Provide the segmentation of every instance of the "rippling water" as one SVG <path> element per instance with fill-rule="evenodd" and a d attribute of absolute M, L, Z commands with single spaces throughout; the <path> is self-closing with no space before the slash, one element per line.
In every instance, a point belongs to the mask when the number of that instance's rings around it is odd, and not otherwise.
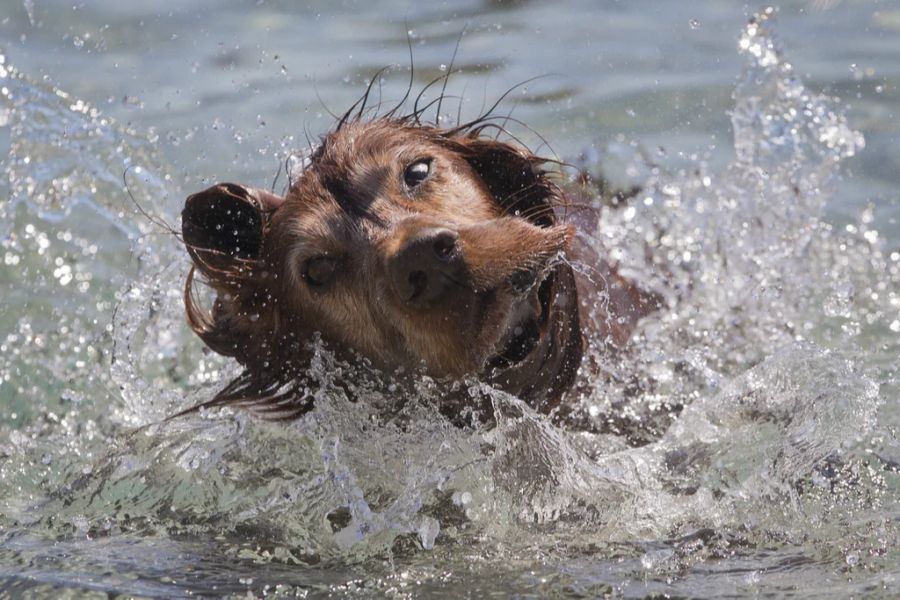
<path fill-rule="evenodd" d="M 163 416 L 212 395 L 236 370 L 233 364 L 205 352 L 183 324 L 181 290 L 188 263 L 176 240 L 135 208 L 125 186 L 145 210 L 173 223 L 185 192 L 210 176 L 251 181 L 304 144 L 299 123 L 292 135 L 274 136 L 263 122 L 287 123 L 286 104 L 268 105 L 283 89 L 240 68 L 247 55 L 226 43 L 216 52 L 218 84 L 209 69 L 197 68 L 199 82 L 162 85 L 141 100 L 123 88 L 105 107 L 80 99 L 94 94 L 83 64 L 68 86 L 44 79 L 34 56 L 0 56 L 0 139 L 10 146 L 0 187 L 0 433 L 0 587 L 7 595 L 91 592 L 154 596 L 198 594 L 468 596 L 515 593 L 524 596 L 732 596 L 889 597 L 898 594 L 898 356 L 900 352 L 900 245 L 894 203 L 858 200 L 880 188 L 864 156 L 885 148 L 885 126 L 865 136 L 832 93 L 811 90 L 774 38 L 770 12 L 743 26 L 735 20 L 736 49 L 720 59 L 737 79 L 731 95 L 705 88 L 712 107 L 695 108 L 673 132 L 652 123 L 652 108 L 635 100 L 629 108 L 643 124 L 594 145 L 614 127 L 590 108 L 604 93 L 560 86 L 523 95 L 525 117 L 550 135 L 579 167 L 645 185 L 631 204 L 608 212 L 592 239 L 611 251 L 625 272 L 663 293 L 668 309 L 646 320 L 631 355 L 605 361 L 614 381 L 600 381 L 575 410 L 590 432 L 565 432 L 508 395 L 465 382 L 493 400 L 498 425 L 490 430 L 453 428 L 432 409 L 439 388 L 425 378 L 400 411 L 385 416 L 386 398 L 362 366 L 339 363 L 321 346 L 309 374 L 318 384 L 316 411 L 298 422 L 278 425 L 229 411 L 161 422 Z M 79 49 L 73 65 L 90 53 L 114 53 L 136 18 L 107 6 L 110 27 L 100 28 L 73 10 L 76 35 L 39 2 L 16 5 L 31 37 L 62 36 Z M 489 27 L 478 23 L 464 40 L 478 59 L 464 63 L 464 74 L 527 68 L 492 58 Z M 654 148 L 658 139 L 689 147 L 692 119 L 730 120 L 734 140 L 706 140 L 694 154 Z M 472 8 L 481 23 L 556 24 L 572 16 L 514 4 L 506 15 Z M 233 95 L 215 96 L 218 85 L 245 90 L 257 115 L 254 134 L 225 123 Z M 445 33 L 452 47 L 461 16 L 411 13 L 412 28 Z M 179 85 L 207 90 L 200 115 L 185 105 L 131 109 L 175 96 Z M 273 28 L 273 46 L 284 42 L 278 6 L 244 17 L 250 31 Z M 391 48 L 367 42 L 375 65 L 397 61 L 407 41 L 393 33 Z M 324 78 L 326 97 L 339 103 L 357 93 L 359 81 Z M 139 26 L 131 37 L 152 57 L 176 51 Z M 683 25 L 693 31 L 727 20 L 715 3 Z M 441 71 L 431 46 L 412 36 L 425 76 Z M 625 30 L 640 16 L 611 4 L 605 15 Z M 361 382 L 360 398 L 351 401 L 333 381 L 346 377 Z M 316 60 L 339 65 L 340 48 L 322 46 Z M 197 160 L 201 174 L 186 172 L 198 138 L 208 143 Z M 610 45 L 639 64 L 644 45 Z M 562 127 L 546 127 L 574 100 L 578 105 Z M 336 38 L 356 23 L 322 19 Z M 297 36 L 316 35 L 313 16 L 298 22 Z M 899 13 L 883 10 L 871 18 L 896 27 Z M 849 163 L 866 177 L 854 184 L 841 176 Z M 264 49 L 266 68 L 282 69 L 273 47 Z M 199 38 L 217 35 L 195 14 Z M 808 9 L 840 9 L 840 2 L 813 2 Z M 329 119 L 298 110 L 315 127 Z M 187 32 L 171 32 L 174 46 Z M 185 123 L 208 117 L 201 128 Z"/>

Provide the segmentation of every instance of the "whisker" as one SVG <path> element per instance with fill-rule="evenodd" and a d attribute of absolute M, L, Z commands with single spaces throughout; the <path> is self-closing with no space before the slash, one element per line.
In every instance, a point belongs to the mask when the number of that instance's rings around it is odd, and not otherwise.
<path fill-rule="evenodd" d="M 512 117 L 510 110 L 510 114 L 503 116 L 497 115 L 484 117 L 481 122 L 491 121 L 496 119 L 503 118 L 503 123 L 504 131 L 509 135 L 505 130 L 505 126 L 507 122 L 512 122 L 522 127 L 535 136 L 542 142 L 555 157 L 556 153 L 552 148 L 548 141 L 537 131 L 519 119 Z M 542 161 L 551 162 L 558 164 L 562 164 L 557 158 L 546 158 L 542 157 Z M 528 149 L 527 145 L 517 139 L 518 142 Z M 537 151 L 531 153 L 537 155 Z"/>
<path fill-rule="evenodd" d="M 445 84 L 450 75 L 450 71 L 432 80 L 421 89 L 414 102 L 412 113 L 402 118 L 404 119 L 412 117 L 416 124 L 420 124 L 419 117 L 429 106 L 433 105 L 434 102 L 429 103 L 426 107 L 420 110 L 418 106 L 424 95 L 433 85 L 443 80 Z M 436 101 L 440 106 L 440 102 L 443 97 L 443 92 L 439 95 Z"/>
<path fill-rule="evenodd" d="M 382 75 L 389 69 L 389 66 L 385 66 L 377 71 L 370 81 L 362 98 L 362 102 L 357 115 L 357 119 L 361 119 L 367 104 L 370 93 L 376 81 L 380 83 Z"/>
<path fill-rule="evenodd" d="M 463 106 L 463 102 L 467 88 L 468 84 L 466 83 L 463 87 L 463 91 L 459 98 L 459 103 L 457 111 L 456 124 L 457 128 L 460 124 L 462 119 L 461 115 Z"/>
<path fill-rule="evenodd" d="M 351 116 L 357 109 L 359 107 L 356 118 L 358 121 L 361 117 L 373 85 L 383 72 L 389 68 L 388 66 L 381 68 L 369 82 L 363 95 L 347 109 L 347 110 L 340 118 L 333 131 L 340 131 L 345 124 L 350 120 Z"/>
<path fill-rule="evenodd" d="M 404 118 L 412 117 L 417 126 L 421 126 L 421 122 L 419 121 L 419 117 L 432 106 L 440 101 L 446 97 L 452 98 L 456 97 L 448 95 L 436 98 L 424 106 L 418 111 L 409 115 Z"/>
<path fill-rule="evenodd" d="M 125 190 L 132 203 L 141 215 L 145 217 L 150 223 L 164 230 L 168 233 L 176 236 L 180 240 L 180 233 L 160 216 L 152 214 L 145 210 L 136 199 L 131 191 L 127 178 L 128 172 L 133 168 L 139 168 L 139 165 L 129 165 L 124 169 L 122 177 Z"/>
<path fill-rule="evenodd" d="M 338 120 L 340 117 L 329 109 L 329 108 L 320 95 L 315 78 L 313 76 L 312 80 L 314 92 L 317 99 L 325 112 L 331 116 L 334 120 Z"/>
<path fill-rule="evenodd" d="M 447 85 L 449 81 L 450 76 L 453 72 L 453 68 L 462 39 L 465 33 L 469 23 L 466 23 L 457 38 L 456 44 L 453 52 L 439 97 L 441 100 L 445 97 Z M 439 100 L 436 111 L 435 125 L 440 127 L 440 119 L 441 103 Z"/>
<path fill-rule="evenodd" d="M 278 169 L 275 175 L 271 184 L 270 190 L 273 194 L 277 193 L 275 191 L 278 180 L 279 179 L 284 165 L 279 161 L 278 165 Z"/>
<path fill-rule="evenodd" d="M 400 101 L 389 111 L 385 115 L 385 117 L 389 118 L 393 117 L 396 113 L 406 102 L 411 94 L 414 80 L 414 64 L 412 40 L 408 23 L 405 20 L 405 26 L 407 38 L 407 43 L 409 52 L 410 74 L 408 85 L 406 92 Z"/>
<path fill-rule="evenodd" d="M 489 109 L 485 111 L 477 118 L 454 129 L 464 130 L 483 121 L 492 114 L 495 109 L 514 91 L 534 81 L 548 77 L 550 75 L 540 75 L 525 80 L 511 87 L 499 97 Z"/>

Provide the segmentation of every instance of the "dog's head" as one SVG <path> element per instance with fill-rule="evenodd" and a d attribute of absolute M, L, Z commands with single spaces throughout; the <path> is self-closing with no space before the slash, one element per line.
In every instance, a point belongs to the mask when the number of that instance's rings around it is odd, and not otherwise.
<path fill-rule="evenodd" d="M 182 215 L 184 241 L 197 269 L 218 294 L 211 314 L 202 310 L 191 292 L 192 270 L 185 296 L 190 324 L 211 349 L 240 361 L 251 372 L 282 375 L 306 367 L 308 342 L 316 331 L 338 352 L 357 352 L 382 369 L 421 369 L 436 377 L 487 375 L 519 394 L 543 385 L 534 378 L 545 368 L 545 391 L 570 384 L 571 376 L 557 373 L 561 360 L 573 374 L 581 348 L 571 270 L 561 259 L 573 231 L 558 223 L 554 208 L 561 198 L 541 168 L 543 161 L 517 146 L 489 139 L 472 130 L 459 131 L 419 125 L 403 119 L 382 119 L 349 121 L 325 137 L 285 197 L 235 184 L 219 184 L 188 198 Z M 560 311 L 568 313 L 560 333 Z"/>

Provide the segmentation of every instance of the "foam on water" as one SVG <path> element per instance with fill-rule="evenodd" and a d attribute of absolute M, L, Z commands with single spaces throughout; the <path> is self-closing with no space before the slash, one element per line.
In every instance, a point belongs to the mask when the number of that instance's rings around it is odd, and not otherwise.
<path fill-rule="evenodd" d="M 631 355 L 597 358 L 615 377 L 601 380 L 577 408 L 590 431 L 567 432 L 508 395 L 468 381 L 471 393 L 490 395 L 498 423 L 491 429 L 460 429 L 442 419 L 434 407 L 441 387 L 424 378 L 410 397 L 398 399 L 363 365 L 338 363 L 317 340 L 310 378 L 317 409 L 296 423 L 270 423 L 230 410 L 161 422 L 163 416 L 208 397 L 236 372 L 235 365 L 203 351 L 182 322 L 181 289 L 188 264 L 174 236 L 162 234 L 134 210 L 123 193 L 122 170 L 141 204 L 172 221 L 183 194 L 170 182 L 152 139 L 108 121 L 95 109 L 22 75 L 0 61 L 0 123 L 11 139 L 0 213 L 0 274 L 7 309 L 0 314 L 0 398 L 5 406 L 0 443 L 0 495 L 9 501 L 1 516 L 0 575 L 35 586 L 66 586 L 154 595 L 189 589 L 207 593 L 289 583 L 337 592 L 402 586 L 400 571 L 419 581 L 412 589 L 466 589 L 466 576 L 478 576 L 483 590 L 516 582 L 530 590 L 641 594 L 663 589 L 703 596 L 716 564 L 724 566 L 714 592 L 781 584 L 779 565 L 800 569 L 817 586 L 844 567 L 869 575 L 869 585 L 896 586 L 896 463 L 896 409 L 878 409 L 896 402 L 900 320 L 900 256 L 885 249 L 866 214 L 853 226 L 838 231 L 821 218 L 841 162 L 864 147 L 831 98 L 806 91 L 767 30 L 768 13 L 749 23 L 738 44 L 747 62 L 734 94 L 735 161 L 723 172 L 667 173 L 651 164 L 645 189 L 628 205 L 605 213 L 594 240 L 630 275 L 662 294 L 668 307 L 647 319 Z M 333 381 L 358 381 L 353 399 Z M 315 565 L 302 571 L 278 570 L 281 565 Z M 733 573 L 759 573 L 754 580 Z"/>

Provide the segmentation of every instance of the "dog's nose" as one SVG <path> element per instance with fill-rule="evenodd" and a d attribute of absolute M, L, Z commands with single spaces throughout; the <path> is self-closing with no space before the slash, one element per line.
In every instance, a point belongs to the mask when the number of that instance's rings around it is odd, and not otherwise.
<path fill-rule="evenodd" d="M 458 234 L 454 231 L 444 228 L 427 228 L 418 232 L 407 240 L 390 260 L 388 266 L 391 282 L 395 291 L 402 300 L 414 304 L 425 304 L 436 300 L 451 286 L 456 285 L 462 264 L 462 257 L 458 242 Z"/>

